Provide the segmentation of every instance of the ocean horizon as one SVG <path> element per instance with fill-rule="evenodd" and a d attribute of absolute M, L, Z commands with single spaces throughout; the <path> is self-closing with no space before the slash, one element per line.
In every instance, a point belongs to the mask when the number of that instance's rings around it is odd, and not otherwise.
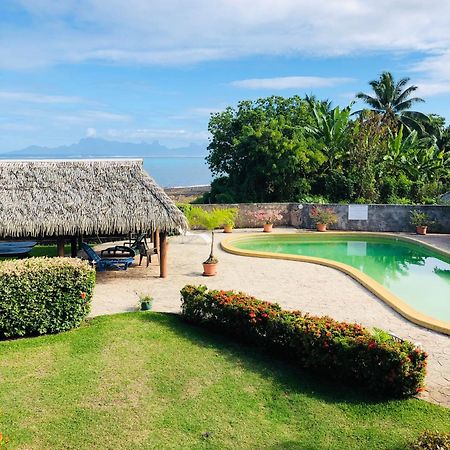
<path fill-rule="evenodd" d="M 212 175 L 203 156 L 154 156 L 148 157 L 132 156 L 118 156 L 117 155 L 109 157 L 112 159 L 119 159 L 123 158 L 130 159 L 143 159 L 144 170 L 163 188 L 176 187 L 184 187 L 210 185 L 212 179 Z M 109 158 L 105 156 L 97 157 L 93 155 L 92 158 L 71 158 L 58 156 L 57 159 L 99 159 Z M 18 160 L 31 159 L 50 159 L 46 158 L 19 157 L 13 158 L 0 158 L 1 159 L 14 159 Z"/>
<path fill-rule="evenodd" d="M 144 168 L 147 172 L 160 186 L 165 188 L 170 187 L 181 187 L 207 185 L 211 184 L 212 175 L 207 165 L 204 157 L 185 156 L 179 157 L 147 157 L 143 158 L 144 162 Z"/>

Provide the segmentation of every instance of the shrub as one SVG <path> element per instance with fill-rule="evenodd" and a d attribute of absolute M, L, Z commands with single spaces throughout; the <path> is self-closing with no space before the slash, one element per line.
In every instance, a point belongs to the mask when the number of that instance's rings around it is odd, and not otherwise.
<path fill-rule="evenodd" d="M 327 208 L 315 206 L 312 207 L 309 215 L 312 220 L 315 223 L 327 225 L 331 224 L 335 224 L 337 221 L 337 217 L 334 209 L 329 207 Z"/>
<path fill-rule="evenodd" d="M 435 223 L 425 212 L 421 212 L 417 210 L 413 210 L 409 212 L 411 217 L 410 221 L 412 225 L 417 226 L 429 226 L 434 224 Z"/>
<path fill-rule="evenodd" d="M 189 214 L 190 211 L 192 207 L 191 204 L 185 203 L 177 203 L 176 205 L 179 210 L 184 214 L 186 215 Z"/>
<path fill-rule="evenodd" d="M 277 221 L 281 220 L 283 217 L 281 213 L 281 210 L 277 209 L 272 209 L 274 210 L 258 210 L 254 215 L 255 219 L 256 219 L 266 224 L 273 224 Z"/>
<path fill-rule="evenodd" d="M 369 390 L 396 396 L 406 396 L 413 395 L 422 390 L 425 373 L 427 354 L 408 341 L 397 340 L 379 330 L 373 333 L 360 325 L 335 321 L 329 317 L 316 317 L 296 311 L 283 311 L 278 304 L 258 300 L 248 295 L 231 291 L 208 291 L 204 285 L 198 287 L 187 285 L 181 290 L 182 302 L 182 316 L 189 322 L 205 326 L 245 340 L 250 341 L 284 354 L 304 367 L 322 371 L 334 377 L 358 382 Z"/>
<path fill-rule="evenodd" d="M 450 450 L 450 433 L 442 433 L 430 431 L 426 431 L 419 436 L 419 437 L 413 444 L 411 448 L 413 450 Z"/>
<path fill-rule="evenodd" d="M 23 260 L 13 260 L 0 262 L 0 337 L 9 337 L 55 333 L 68 330 L 79 325 L 89 312 L 93 289 L 95 282 L 95 270 L 89 266 L 87 262 L 78 259 L 62 258 L 31 258 Z"/>
<path fill-rule="evenodd" d="M 328 199 L 328 198 L 321 195 L 304 195 L 300 197 L 297 200 L 298 203 L 321 204 L 328 204 L 332 202 Z"/>
<path fill-rule="evenodd" d="M 239 211 L 238 208 L 223 208 L 222 210 L 221 208 L 222 216 L 222 222 L 223 220 L 222 226 L 229 226 L 234 227 L 235 225 L 236 220 Z"/>

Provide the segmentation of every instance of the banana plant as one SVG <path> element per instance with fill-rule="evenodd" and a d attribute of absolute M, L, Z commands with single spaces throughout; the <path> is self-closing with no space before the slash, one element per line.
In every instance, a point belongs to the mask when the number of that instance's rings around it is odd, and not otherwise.
<path fill-rule="evenodd" d="M 328 164 L 329 170 L 333 170 L 335 163 L 345 155 L 346 149 L 346 144 L 349 137 L 350 118 L 352 103 L 348 106 L 342 109 L 338 106 L 332 110 L 328 101 L 322 102 L 310 97 L 305 97 L 311 109 L 314 120 L 314 124 L 305 126 L 306 131 L 312 136 L 322 141 L 324 147 L 324 151 L 328 158 Z"/>

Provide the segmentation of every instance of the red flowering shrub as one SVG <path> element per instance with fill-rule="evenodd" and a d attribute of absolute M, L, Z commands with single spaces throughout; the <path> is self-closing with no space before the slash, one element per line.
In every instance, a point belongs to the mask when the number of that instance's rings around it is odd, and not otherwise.
<path fill-rule="evenodd" d="M 202 325 L 261 345 L 284 353 L 302 366 L 326 372 L 335 377 L 357 382 L 372 391 L 385 393 L 396 396 L 406 396 L 413 395 L 422 390 L 425 374 L 427 354 L 410 342 L 396 340 L 383 333 L 372 333 L 361 325 L 336 321 L 329 317 L 316 317 L 296 311 L 284 311 L 278 304 L 262 301 L 243 293 L 209 290 L 204 286 L 197 287 L 188 285 L 181 290 L 182 302 L 182 316 L 189 322 Z"/>

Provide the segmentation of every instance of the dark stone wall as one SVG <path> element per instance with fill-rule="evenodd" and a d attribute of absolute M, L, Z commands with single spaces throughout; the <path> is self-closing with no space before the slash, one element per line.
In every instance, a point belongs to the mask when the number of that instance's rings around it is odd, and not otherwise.
<path fill-rule="evenodd" d="M 309 212 L 313 206 L 332 207 L 338 216 L 338 223 L 328 228 L 336 230 L 412 232 L 416 229 L 410 223 L 410 211 L 415 210 L 423 211 L 433 219 L 436 223 L 428 228 L 430 232 L 439 233 L 450 233 L 450 206 L 441 206 L 427 205 L 423 206 L 399 205 L 368 205 L 368 220 L 348 220 L 348 205 L 337 204 L 321 205 L 290 203 L 270 203 L 252 204 L 203 205 L 196 205 L 209 210 L 213 208 L 234 207 L 240 209 L 236 224 L 236 228 L 257 228 L 262 227 L 262 223 L 255 218 L 256 212 L 262 210 L 278 211 L 284 217 L 275 225 L 292 226 L 299 228 L 314 228 L 314 224 L 309 217 Z"/>

